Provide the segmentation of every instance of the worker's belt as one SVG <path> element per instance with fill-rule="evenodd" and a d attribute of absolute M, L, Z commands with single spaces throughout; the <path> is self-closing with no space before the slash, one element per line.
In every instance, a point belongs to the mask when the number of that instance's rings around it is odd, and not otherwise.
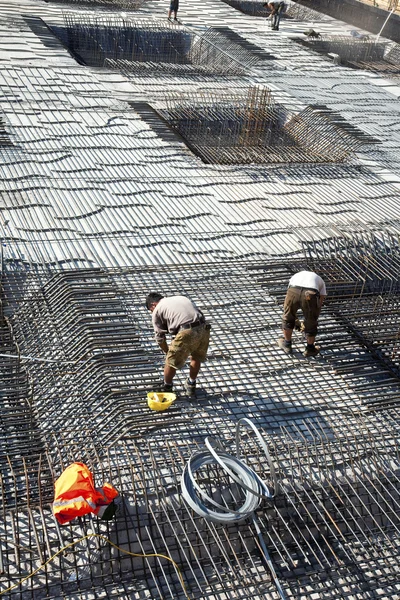
<path fill-rule="evenodd" d="M 205 320 L 203 319 L 201 320 L 195 321 L 195 322 L 182 325 L 179 327 L 179 331 L 182 330 L 195 328 L 205 324 Z"/>
<path fill-rule="evenodd" d="M 311 291 L 315 293 L 318 298 L 320 295 L 320 291 L 314 288 L 299 286 L 294 285 L 296 286 L 289 285 L 289 288 L 293 288 L 305 291 Z"/>

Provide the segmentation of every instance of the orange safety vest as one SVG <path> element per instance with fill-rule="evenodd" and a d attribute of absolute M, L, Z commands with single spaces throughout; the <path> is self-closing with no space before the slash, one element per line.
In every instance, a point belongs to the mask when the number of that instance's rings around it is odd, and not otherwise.
<path fill-rule="evenodd" d="M 54 516 L 60 524 L 65 524 L 72 520 L 76 517 L 91 513 L 98 514 L 101 507 L 109 504 L 118 494 L 117 490 L 109 483 L 105 483 L 102 488 L 95 488 L 93 475 L 89 469 L 85 464 L 76 462 L 67 467 L 55 483 L 55 496 L 53 504 L 53 508 Z"/>

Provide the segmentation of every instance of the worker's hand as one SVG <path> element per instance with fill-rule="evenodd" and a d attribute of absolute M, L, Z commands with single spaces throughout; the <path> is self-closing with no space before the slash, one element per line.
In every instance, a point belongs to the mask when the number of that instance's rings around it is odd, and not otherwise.
<path fill-rule="evenodd" d="M 167 354 L 168 352 L 168 346 L 166 341 L 165 339 L 161 341 L 159 341 L 159 346 L 164 353 Z"/>

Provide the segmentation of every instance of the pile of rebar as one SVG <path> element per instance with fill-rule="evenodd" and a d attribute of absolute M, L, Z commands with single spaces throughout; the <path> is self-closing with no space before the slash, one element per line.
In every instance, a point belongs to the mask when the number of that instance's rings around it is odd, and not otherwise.
<path fill-rule="evenodd" d="M 157 109 L 160 114 L 185 140 L 190 148 L 207 163 L 228 164 L 254 163 L 331 162 L 343 162 L 368 139 L 337 115 L 320 106 L 308 107 L 298 114 L 291 114 L 284 106 L 276 104 L 270 90 L 256 86 L 248 89 L 247 95 L 242 94 L 230 95 L 196 94 L 182 98 L 171 95 L 167 100 L 167 109 Z"/>

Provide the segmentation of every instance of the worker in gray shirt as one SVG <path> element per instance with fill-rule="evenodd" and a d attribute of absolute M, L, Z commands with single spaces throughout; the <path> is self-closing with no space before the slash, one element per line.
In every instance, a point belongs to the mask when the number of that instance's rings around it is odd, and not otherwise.
<path fill-rule="evenodd" d="M 178 296 L 164 297 L 156 291 L 148 295 L 146 299 L 146 307 L 152 314 L 152 320 L 156 340 L 166 355 L 164 371 L 164 378 L 163 391 L 171 392 L 173 388 L 173 379 L 177 369 L 181 369 L 190 355 L 191 358 L 189 376 L 185 383 L 185 389 L 189 396 L 194 396 L 196 391 L 196 379 L 202 363 L 206 358 L 209 342 L 211 326 L 206 323 L 203 313 L 185 296 Z M 166 339 L 167 333 L 174 336 L 169 348 Z"/>
<path fill-rule="evenodd" d="M 272 2 L 267 2 L 262 5 L 270 11 L 271 23 L 271 29 L 277 31 L 279 30 L 279 27 L 281 16 L 285 9 L 285 3 L 282 1 L 270 1 Z"/>
<path fill-rule="evenodd" d="M 278 340 L 279 347 L 288 354 L 292 354 L 292 335 L 296 320 L 297 311 L 301 308 L 304 318 L 304 330 L 307 340 L 307 345 L 304 352 L 304 356 L 308 357 L 315 356 L 320 352 L 320 348 L 315 345 L 315 340 L 319 315 L 324 301 L 327 295 L 325 283 L 321 277 L 315 273 L 310 271 L 301 271 L 292 276 L 290 280 L 284 303 L 283 322 L 283 333 L 284 337 Z"/>

